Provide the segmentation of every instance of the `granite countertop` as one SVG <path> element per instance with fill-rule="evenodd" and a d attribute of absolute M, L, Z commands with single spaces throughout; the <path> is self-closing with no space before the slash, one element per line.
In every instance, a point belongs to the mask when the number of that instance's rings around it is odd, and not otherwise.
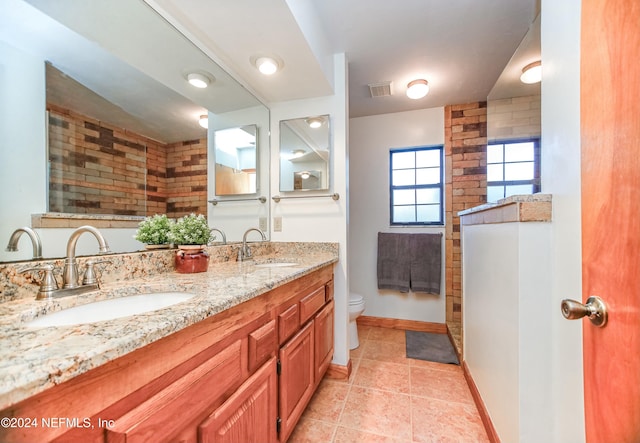
<path fill-rule="evenodd" d="M 162 338 L 318 269 L 338 261 L 338 254 L 326 251 L 316 251 L 311 253 L 255 257 L 255 261 L 211 263 L 206 273 L 182 274 L 172 272 L 129 280 L 104 283 L 100 291 L 48 301 L 37 301 L 31 297 L 0 303 L 0 410 Z M 143 293 L 165 291 L 184 291 L 197 294 L 189 300 L 163 309 L 107 321 L 69 326 L 39 328 L 27 327 L 25 323 L 41 315 L 93 301 Z M 270 262 L 295 262 L 296 266 L 260 267 L 255 264 Z"/>

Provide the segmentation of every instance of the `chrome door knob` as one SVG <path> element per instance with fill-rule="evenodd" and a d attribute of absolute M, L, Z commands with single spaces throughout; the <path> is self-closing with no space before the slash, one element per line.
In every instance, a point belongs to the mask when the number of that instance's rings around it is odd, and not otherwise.
<path fill-rule="evenodd" d="M 561 304 L 561 310 L 564 317 L 571 320 L 575 319 L 579 319 L 587 316 L 594 326 L 602 327 L 606 325 L 608 317 L 606 305 L 604 303 L 598 296 L 589 296 L 585 305 L 577 301 L 569 299 L 564 299 Z"/>

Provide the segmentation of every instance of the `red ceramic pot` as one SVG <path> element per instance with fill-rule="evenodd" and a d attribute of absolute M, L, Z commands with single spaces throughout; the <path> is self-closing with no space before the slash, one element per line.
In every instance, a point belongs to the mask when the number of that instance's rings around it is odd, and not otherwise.
<path fill-rule="evenodd" d="M 179 249 L 175 256 L 175 268 L 178 273 L 191 273 L 206 272 L 208 268 L 209 256 L 206 252 L 201 249 L 197 250 L 185 250 Z"/>

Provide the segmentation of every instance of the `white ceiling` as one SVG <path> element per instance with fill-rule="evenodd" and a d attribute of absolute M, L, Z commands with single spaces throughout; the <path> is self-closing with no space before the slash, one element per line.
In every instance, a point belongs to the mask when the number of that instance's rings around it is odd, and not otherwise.
<path fill-rule="evenodd" d="M 349 69 L 349 96 L 350 116 L 355 117 L 433 107 L 484 100 L 526 34 L 539 11 L 539 0 L 306 0 L 247 0 L 230 2 L 226 0 L 145 0 L 192 38 L 216 53 L 221 63 L 238 77 L 267 103 L 332 94 L 332 79 L 327 68 L 332 53 L 346 53 Z M 276 56 L 284 62 L 283 70 L 270 77 L 261 76 L 249 61 L 254 57 L 261 54 Z M 410 100 L 405 95 L 406 84 L 416 78 L 426 78 L 430 85 L 430 93 L 424 99 Z M 392 81 L 392 96 L 371 98 L 367 84 L 382 81 Z"/>

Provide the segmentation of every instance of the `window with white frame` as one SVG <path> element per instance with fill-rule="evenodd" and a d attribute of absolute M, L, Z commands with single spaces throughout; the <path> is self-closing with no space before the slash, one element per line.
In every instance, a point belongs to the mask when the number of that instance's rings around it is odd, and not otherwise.
<path fill-rule="evenodd" d="M 443 146 L 438 146 L 397 149 L 390 150 L 390 225 L 443 225 Z"/>
<path fill-rule="evenodd" d="M 521 194 L 532 194 L 540 191 L 540 152 L 539 139 L 527 139 L 529 140 L 507 141 L 490 143 L 487 147 L 487 202 L 495 202 L 510 195 Z"/>

